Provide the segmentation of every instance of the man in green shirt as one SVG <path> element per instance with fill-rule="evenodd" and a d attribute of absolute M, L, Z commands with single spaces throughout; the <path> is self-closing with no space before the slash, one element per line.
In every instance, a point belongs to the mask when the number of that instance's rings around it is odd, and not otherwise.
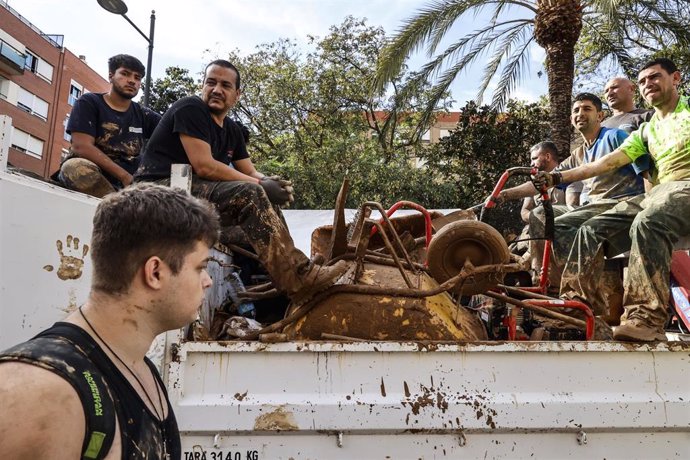
<path fill-rule="evenodd" d="M 534 178 L 536 184 L 551 187 L 562 182 L 571 182 L 597 176 L 630 163 L 648 152 L 653 159 L 656 169 L 652 176 L 654 187 L 648 192 L 621 202 L 610 210 L 585 222 L 579 230 L 567 261 L 561 284 L 561 297 L 582 300 L 591 306 L 596 315 L 605 314 L 607 306 L 599 284 L 602 277 L 606 252 L 609 247 L 630 248 L 630 260 L 625 283 L 624 314 L 613 336 L 617 340 L 644 341 L 665 340 L 664 326 L 668 318 L 670 263 L 673 247 L 680 237 L 690 234 L 690 116 L 688 102 L 680 97 L 677 89 L 681 79 L 680 73 L 672 60 L 661 58 L 646 63 L 638 75 L 638 85 L 644 98 L 656 110 L 652 119 L 633 132 L 617 150 L 596 161 L 567 171 L 550 173 L 540 172 Z"/>

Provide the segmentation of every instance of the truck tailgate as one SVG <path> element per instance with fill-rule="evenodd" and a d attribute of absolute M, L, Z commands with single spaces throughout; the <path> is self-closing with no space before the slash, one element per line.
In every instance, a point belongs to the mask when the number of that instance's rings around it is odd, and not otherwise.
<path fill-rule="evenodd" d="M 690 446 L 690 344 L 681 342 L 647 345 L 595 342 L 538 342 L 458 344 L 373 342 L 361 343 L 319 342 L 293 342 L 273 344 L 250 342 L 221 343 L 187 342 L 173 348 L 167 376 L 171 399 L 183 436 L 184 458 L 260 459 L 469 458 L 689 458 Z"/>

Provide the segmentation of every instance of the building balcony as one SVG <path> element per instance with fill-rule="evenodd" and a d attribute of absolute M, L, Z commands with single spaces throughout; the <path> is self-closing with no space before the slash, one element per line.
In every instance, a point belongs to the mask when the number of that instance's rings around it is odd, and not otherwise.
<path fill-rule="evenodd" d="M 21 52 L 4 41 L 0 39 L 0 70 L 8 73 L 12 75 L 20 75 L 24 73 L 24 68 L 26 56 Z"/>

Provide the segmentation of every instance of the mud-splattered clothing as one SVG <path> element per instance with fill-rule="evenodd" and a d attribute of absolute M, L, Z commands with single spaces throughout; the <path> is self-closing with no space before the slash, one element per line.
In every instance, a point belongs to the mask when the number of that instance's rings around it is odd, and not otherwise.
<path fill-rule="evenodd" d="M 656 113 L 647 124 L 646 122 L 624 142 L 620 149 L 634 162 L 640 157 L 648 153 L 653 157 L 656 169 L 653 179 L 658 183 L 682 180 L 690 180 L 690 107 L 686 98 L 680 98 L 675 111 L 662 119 Z"/>
<path fill-rule="evenodd" d="M 560 286 L 564 267 L 579 228 L 583 223 L 595 216 L 610 209 L 623 199 L 640 194 L 644 191 L 642 179 L 636 173 L 632 166 L 628 165 L 613 172 L 596 178 L 585 181 L 585 187 L 588 191 L 583 190 L 580 200 L 589 200 L 587 204 L 555 216 L 555 239 L 553 243 L 549 279 L 552 286 Z M 590 145 L 584 145 L 575 150 L 570 157 L 560 164 L 557 169 L 562 171 L 595 161 L 612 152 L 619 147 L 628 135 L 623 130 L 602 128 L 596 140 Z M 534 216 L 543 222 L 544 216 Z M 583 198 L 588 193 L 589 197 Z M 538 226 L 535 221 L 533 225 Z"/>
<path fill-rule="evenodd" d="M 642 178 L 637 173 L 644 168 L 636 168 L 632 165 L 626 165 L 616 170 L 584 181 L 584 189 L 582 193 L 580 203 L 593 202 L 602 199 L 620 199 L 637 195 L 644 192 L 644 186 Z M 565 171 L 598 160 L 618 148 L 628 136 L 627 132 L 617 129 L 601 128 L 595 141 L 590 145 L 584 144 L 578 148 L 556 168 L 556 171 Z M 588 200 L 584 200 L 582 195 L 588 195 Z"/>
<path fill-rule="evenodd" d="M 281 214 L 274 209 L 263 188 L 258 184 L 241 181 L 209 181 L 194 175 L 192 179 L 192 195 L 211 201 L 218 210 L 222 227 L 240 226 L 246 237 L 278 289 L 285 292 L 290 296 L 302 291 L 308 281 L 304 274 L 317 272 L 307 256 L 296 248 Z M 148 145 L 135 181 L 154 181 L 158 183 L 169 183 L 170 165 L 174 163 L 190 163 L 179 137 L 183 133 L 208 143 L 215 159 L 227 164 L 248 157 L 240 127 L 226 117 L 222 128 L 215 123 L 206 104 L 199 97 L 188 97 L 177 102 L 167 111 Z"/>
<path fill-rule="evenodd" d="M 72 134 L 76 132 L 87 134 L 94 137 L 95 145 L 110 159 L 131 174 L 135 172 L 139 164 L 140 155 L 146 139 L 150 138 L 161 118 L 159 114 L 135 102 L 131 103 L 127 111 L 121 112 L 113 109 L 105 102 L 104 94 L 86 93 L 77 100 L 71 112 L 66 129 L 67 133 Z M 117 188 L 121 187 L 119 181 L 106 173 L 102 172 L 109 182 Z"/>
<path fill-rule="evenodd" d="M 165 391 L 165 387 L 154 365 L 145 357 L 145 361 L 165 395 L 168 415 L 164 421 L 159 421 L 150 411 L 130 383 L 89 334 L 74 324 L 59 322 L 30 340 L 0 353 L 0 366 L 4 362 L 20 362 L 37 366 L 52 372 L 69 382 L 79 394 L 84 410 L 87 433 L 95 433 L 89 423 L 95 421 L 94 417 L 113 415 L 112 408 L 119 424 L 122 450 L 121 458 L 137 460 L 164 459 L 164 451 L 174 460 L 181 459 L 181 447 L 177 423 Z M 105 420 L 105 424 L 100 426 L 106 436 L 115 436 L 115 420 Z M 97 444 L 91 447 L 90 458 L 103 458 L 108 451 L 98 449 Z M 83 448 L 86 452 L 89 448 L 90 435 L 84 442 Z M 99 404 L 103 411 L 99 414 L 93 404 Z M 82 382 L 84 378 L 88 379 L 86 392 Z M 105 443 L 109 449 L 112 439 Z M 106 402 L 105 398 L 110 398 L 112 405 Z M 91 397 L 95 390 L 98 396 Z"/>
<path fill-rule="evenodd" d="M 619 203 L 610 210 L 585 222 L 578 232 L 566 265 L 561 286 L 561 295 L 571 298 L 578 297 L 589 303 L 595 312 L 600 314 L 606 310 L 606 304 L 598 284 L 602 277 L 605 252 L 614 246 L 621 250 L 630 249 L 630 256 L 625 285 L 623 323 L 639 324 L 661 332 L 668 316 L 670 265 L 673 246 L 679 238 L 690 234 L 690 124 L 690 108 L 684 100 L 680 100 L 674 113 L 661 120 L 656 113 L 650 122 L 644 124 L 623 143 L 621 149 L 632 161 L 649 152 L 657 165 L 659 183 L 650 192 Z"/>
<path fill-rule="evenodd" d="M 681 235 L 690 235 L 690 180 L 668 182 L 654 187 L 650 192 L 619 203 L 611 209 L 585 222 L 577 233 L 576 239 L 566 265 L 561 286 L 561 295 L 570 298 L 579 297 L 589 303 L 597 315 L 605 313 L 607 306 L 599 285 L 603 275 L 605 254 L 614 246 L 620 250 L 630 250 L 629 263 L 624 287 L 625 293 L 623 301 L 625 308 L 624 321 L 633 320 L 661 330 L 667 318 L 668 313 L 670 262 L 673 246 Z"/>
<path fill-rule="evenodd" d="M 602 122 L 601 126 L 608 128 L 615 128 L 623 130 L 630 134 L 631 133 L 639 128 L 642 123 L 649 121 L 654 113 L 654 110 L 638 109 L 634 109 L 633 111 L 611 116 Z"/>
<path fill-rule="evenodd" d="M 209 144 L 213 158 L 227 165 L 249 157 L 240 125 L 225 116 L 222 128 L 212 119 L 210 109 L 203 100 L 196 96 L 192 96 L 181 99 L 173 104 L 166 112 L 150 140 L 142 157 L 140 167 L 134 180 L 153 181 L 170 177 L 171 164 L 191 164 L 180 139 L 180 133 L 203 141 Z"/>

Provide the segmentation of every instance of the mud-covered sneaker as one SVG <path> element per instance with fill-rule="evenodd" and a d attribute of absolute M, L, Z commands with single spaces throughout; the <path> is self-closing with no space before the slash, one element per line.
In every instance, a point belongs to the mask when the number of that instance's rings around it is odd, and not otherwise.
<path fill-rule="evenodd" d="M 288 292 L 288 296 L 293 302 L 300 303 L 304 302 L 333 285 L 347 272 L 351 265 L 347 261 L 342 260 L 330 266 L 311 264 L 307 272 L 302 275 L 300 281 L 300 286 L 292 292 Z"/>
<path fill-rule="evenodd" d="M 643 342 L 666 341 L 667 339 L 665 334 L 661 330 L 646 325 L 636 321 L 626 321 L 628 322 L 623 322 L 617 327 L 614 330 L 613 336 L 614 340 L 625 341 Z"/>

